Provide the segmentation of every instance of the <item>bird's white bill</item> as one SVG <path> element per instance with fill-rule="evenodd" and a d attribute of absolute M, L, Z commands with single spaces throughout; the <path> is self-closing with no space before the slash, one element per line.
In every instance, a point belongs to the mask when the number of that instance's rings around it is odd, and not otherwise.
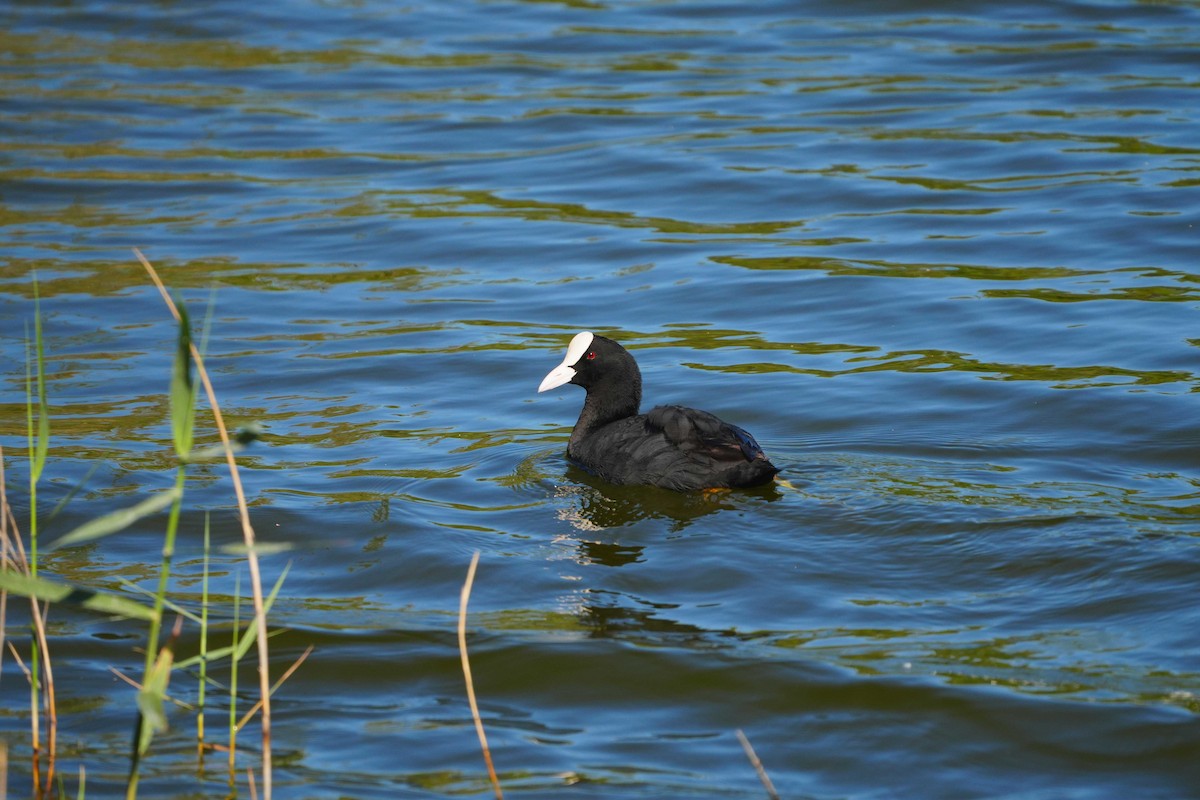
<path fill-rule="evenodd" d="M 546 375 L 537 390 L 539 393 L 569 383 L 576 373 L 572 367 L 564 363 L 560 365 Z"/>
<path fill-rule="evenodd" d="M 592 343 L 594 336 L 591 332 L 585 331 L 575 335 L 569 344 L 563 362 L 545 377 L 537 389 L 539 393 L 562 385 L 571 381 L 576 373 L 573 367 L 583 356 Z"/>

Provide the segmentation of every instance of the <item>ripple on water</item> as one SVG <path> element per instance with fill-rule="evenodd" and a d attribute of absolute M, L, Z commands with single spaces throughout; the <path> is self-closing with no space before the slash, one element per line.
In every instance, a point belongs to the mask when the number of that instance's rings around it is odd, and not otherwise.
<path fill-rule="evenodd" d="M 505 789 L 598 798 L 736 796 L 761 791 L 732 731 L 747 732 L 783 795 L 960 797 L 967 786 L 1001 797 L 1186 797 L 1197 786 L 1196 559 L 1195 305 L 1195 7 L 1185 3 L 924 6 L 575 2 L 289 4 L 286 20 L 273 7 L 120 7 L 98 0 L 69 9 L 29 4 L 6 10 L 0 221 L 7 247 L 0 261 L 0 414 L 9 500 L 26 521 L 24 348 L 36 273 L 47 350 L 52 439 L 38 506 L 46 540 L 170 485 L 174 468 L 165 395 L 177 333 L 129 248 L 140 246 L 208 328 L 206 359 L 230 425 L 261 424 L 265 435 L 241 456 L 259 538 L 284 550 L 263 558 L 269 582 L 292 565 L 272 613 L 279 671 L 314 643 L 317 649 L 273 699 L 277 791 L 318 796 L 428 797 L 488 791 L 464 695 L 454 631 L 466 564 L 481 551 L 468 626 L 476 687 Z M 602 484 L 569 464 L 563 451 L 582 393 L 536 394 L 537 382 L 581 328 L 626 342 L 644 370 L 646 402 L 703 406 L 753 431 L 787 480 L 773 488 L 701 498 Z M 132 697 L 106 669 L 137 673 L 140 627 L 53 609 L 63 742 L 80 742 L 92 794 L 123 785 Z M 192 466 L 176 561 L 177 601 L 197 609 L 205 513 L 213 533 L 216 639 L 228 638 L 234 594 L 247 595 L 228 476 L 217 464 Z M 45 555 L 47 574 L 121 594 L 156 585 L 163 522 L 155 516 L 99 543 Z M 143 793 L 174 797 L 193 768 L 190 718 L 180 710 L 146 762 Z M 26 768 L 27 721 L 16 711 L 6 723 L 15 774 Z M 178 674 L 171 694 L 194 702 L 194 674 Z M 188 624 L 179 655 L 200 647 Z M 217 441 L 203 414 L 197 442 Z"/>

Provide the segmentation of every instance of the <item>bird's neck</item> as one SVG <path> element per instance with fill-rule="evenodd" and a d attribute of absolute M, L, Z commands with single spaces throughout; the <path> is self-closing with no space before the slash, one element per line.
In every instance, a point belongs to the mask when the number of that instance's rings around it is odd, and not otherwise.
<path fill-rule="evenodd" d="M 581 413 L 572 433 L 569 445 L 569 450 L 595 431 L 617 420 L 637 415 L 641 399 L 641 382 L 640 375 L 636 375 L 631 386 L 628 382 L 618 385 L 593 386 L 588 391 Z"/>

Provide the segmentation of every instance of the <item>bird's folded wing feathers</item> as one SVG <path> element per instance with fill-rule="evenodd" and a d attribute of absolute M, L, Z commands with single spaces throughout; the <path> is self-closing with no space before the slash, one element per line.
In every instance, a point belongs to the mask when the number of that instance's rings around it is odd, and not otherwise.
<path fill-rule="evenodd" d="M 763 456 L 763 451 L 750 434 L 738 427 L 724 422 L 710 413 L 680 406 L 658 406 L 646 414 L 647 429 L 661 431 L 672 443 L 684 450 L 698 450 L 719 461 L 749 461 Z"/>

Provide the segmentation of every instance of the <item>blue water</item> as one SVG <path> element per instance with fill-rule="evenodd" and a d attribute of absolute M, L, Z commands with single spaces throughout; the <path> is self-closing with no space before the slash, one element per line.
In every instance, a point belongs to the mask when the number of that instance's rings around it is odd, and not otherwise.
<path fill-rule="evenodd" d="M 473 551 L 482 553 L 468 617 L 474 682 L 502 786 L 510 797 L 673 798 L 766 796 L 733 733 L 744 729 L 783 798 L 1200 798 L 1197 387 L 1200 6 L 1193 2 L 957 3 L 419 2 L 10 5 L 0 11 L 0 349 L 0 433 L 9 499 L 22 526 L 29 513 L 23 362 L 36 273 L 48 358 L 52 445 L 38 501 L 46 539 L 168 487 L 175 477 L 165 398 L 176 330 L 131 248 L 139 246 L 209 328 L 206 355 L 227 418 L 265 433 L 240 459 L 258 538 L 287 550 L 263 556 L 268 583 L 292 564 L 271 617 L 274 677 L 312 643 L 317 648 L 272 702 L 277 797 L 491 796 L 468 709 L 455 636 L 460 589 Z M 784 474 L 769 491 L 702 497 L 607 485 L 568 465 L 563 450 L 583 398 L 575 387 L 535 393 L 574 333 L 587 329 L 621 340 L 640 361 L 648 402 L 701 406 L 751 431 Z M 68 792 L 85 765 L 89 796 L 117 795 L 124 785 L 135 693 L 108 670 L 138 674 L 145 626 L 55 606 L 52 644 Z M 46 574 L 127 595 L 155 585 L 164 520 L 155 516 L 114 537 L 47 555 Z M 242 541 L 225 469 L 191 467 L 172 596 L 196 609 L 204 514 L 219 546 Z M 143 765 L 143 796 L 186 797 L 227 791 L 224 753 L 196 768 L 193 712 L 177 708 Z M 30 786 L 28 690 L 10 660 L 0 689 L 12 791 Z M 244 555 L 222 549 L 214 566 L 215 616 L 227 641 L 234 592 L 248 598 Z M 245 768 L 259 769 L 261 740 L 254 724 L 241 733 L 237 793 L 249 796 Z M 221 687 L 209 695 L 209 736 L 225 742 Z M 9 640 L 29 652 L 20 603 L 10 598 Z M 195 673 L 176 675 L 171 693 L 195 703 Z M 250 665 L 240 680 L 243 711 L 256 698 Z M 180 652 L 195 653 L 199 632 L 187 624 Z"/>

